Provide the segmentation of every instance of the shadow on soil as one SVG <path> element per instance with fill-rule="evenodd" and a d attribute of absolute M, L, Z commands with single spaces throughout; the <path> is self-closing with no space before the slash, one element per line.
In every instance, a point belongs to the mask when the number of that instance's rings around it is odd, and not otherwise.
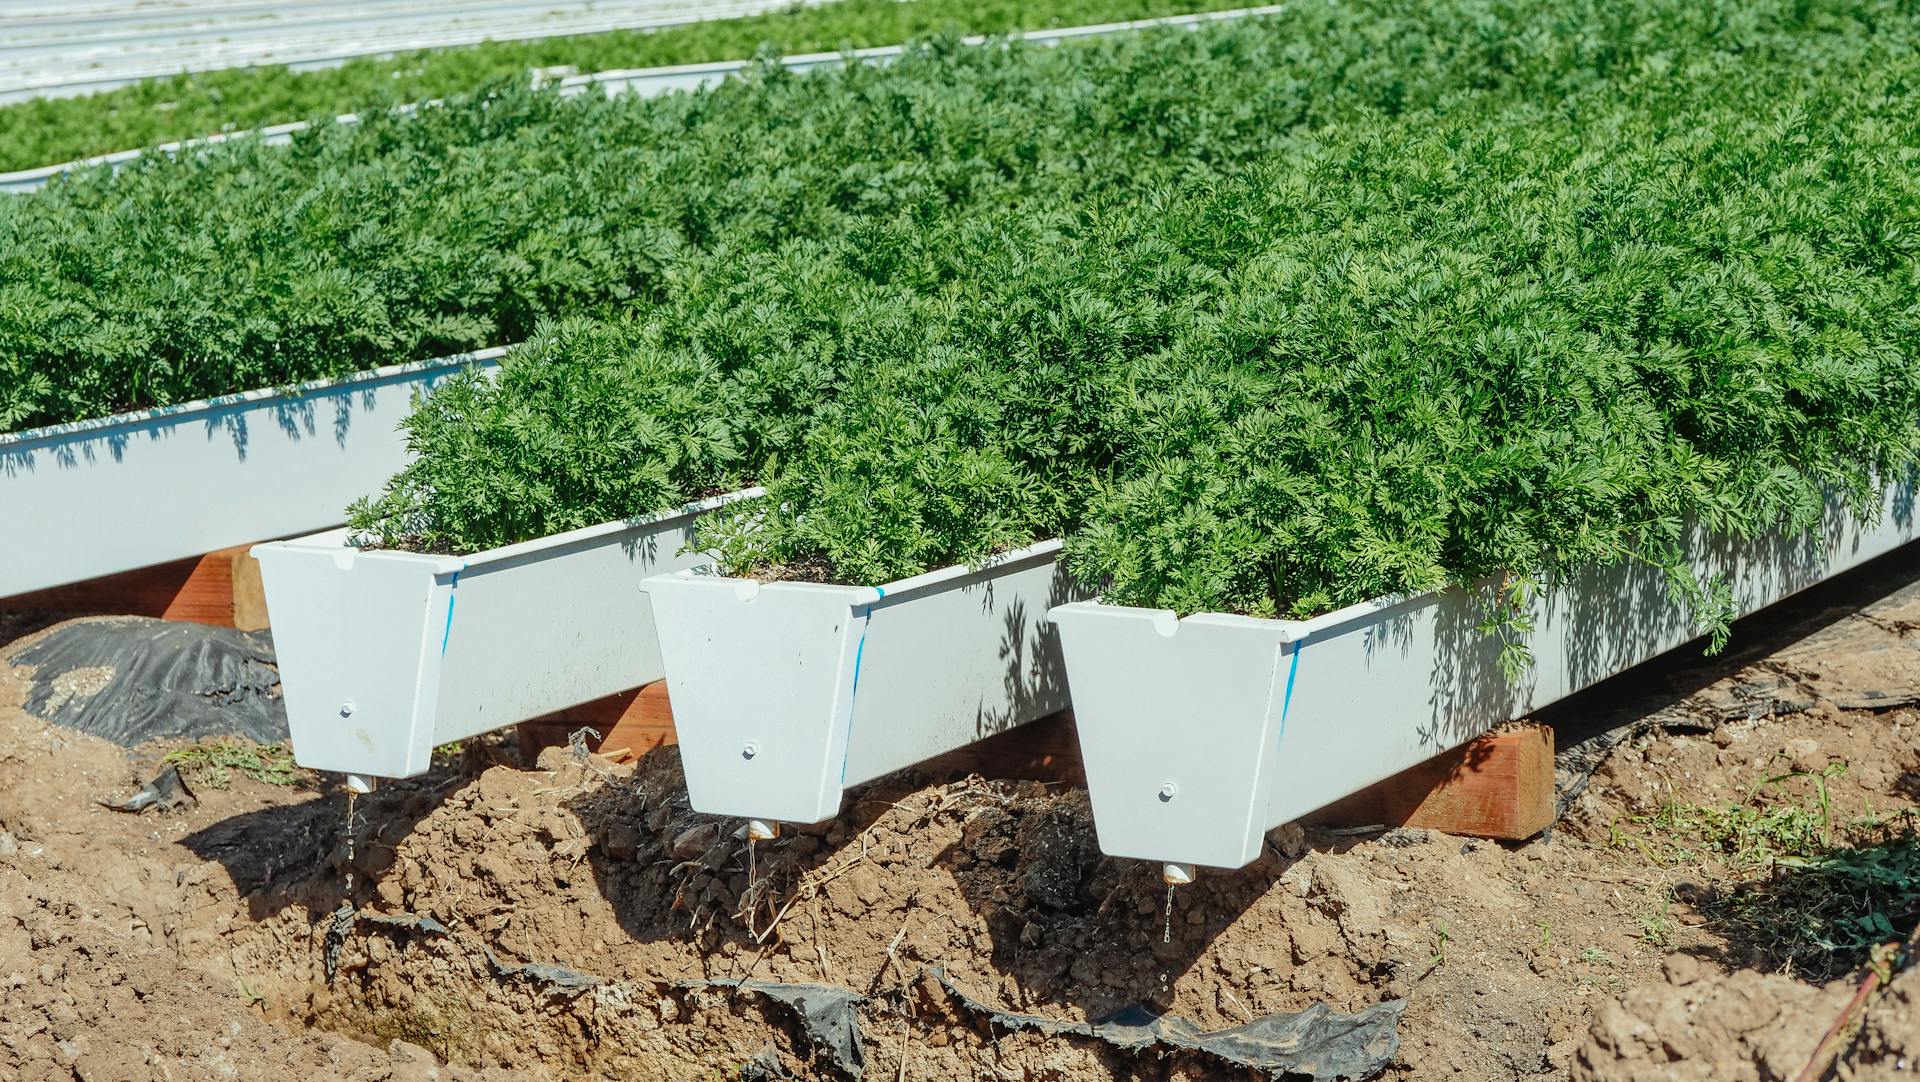
<path fill-rule="evenodd" d="M 1722 968 L 1785 972 L 1818 981 L 1839 977 L 1866 963 L 1874 947 L 1909 934 L 1920 921 L 1920 844 L 1911 815 L 1893 814 L 1874 822 L 1844 822 L 1823 812 L 1818 777 L 1791 773 L 1757 784 L 1746 802 L 1715 807 L 1671 806 L 1662 815 L 1689 814 L 1713 821 L 1657 824 L 1692 845 L 1718 851 L 1747 848 L 1766 854 L 1737 876 L 1710 884 L 1682 882 L 1673 895 L 1707 917 L 1722 943 L 1688 951 Z M 1818 697 L 1767 673 L 1766 659 L 1920 581 L 1920 552 L 1910 545 L 1795 595 L 1735 623 L 1729 649 L 1717 656 L 1705 656 L 1700 640 L 1683 646 L 1535 714 L 1555 729 L 1563 809 L 1620 739 L 1666 729 L 1703 732 L 1752 714 L 1792 713 L 1814 706 Z M 1919 754 L 1892 768 L 1901 772 L 1896 794 L 1920 801 Z M 1716 695 L 1694 698 L 1725 680 Z M 1903 706 L 1909 700 L 1890 698 L 1885 708 Z M 1790 793 L 1779 785 L 1784 780 L 1800 785 Z"/>
<path fill-rule="evenodd" d="M 780 928 L 781 916 L 797 898 L 820 903 L 793 907 L 882 944 L 861 969 L 841 961 L 834 983 L 874 996 L 888 971 L 885 945 L 908 911 L 939 911 L 933 892 L 954 892 L 987 931 L 977 949 L 992 974 L 1014 979 L 1039 1009 L 1098 1018 L 1130 1007 L 1166 1010 L 1174 984 L 1297 860 L 1269 844 L 1247 869 L 1208 872 L 1170 897 L 1154 865 L 1101 857 L 1083 791 L 1073 789 L 1078 758 L 1056 732 L 1054 742 L 1001 755 L 1002 773 L 1033 779 L 1022 785 L 924 787 L 984 765 L 978 756 L 883 779 L 851 793 L 839 817 L 748 847 L 741 822 L 701 815 L 689 809 L 675 749 L 647 755 L 632 780 L 586 785 L 563 802 L 590 841 L 582 856 L 623 931 L 637 943 L 681 942 L 708 977 L 735 977 L 791 931 L 796 947 L 820 932 Z M 1565 747 L 1652 716 L 1755 661 L 1920 578 L 1920 552 L 1885 557 L 1740 622 L 1726 655 L 1702 659 L 1699 644 L 1683 647 L 1540 713 Z M 336 906 L 345 847 L 346 794 L 335 791 L 306 802 L 239 815 L 187 837 L 190 850 L 227 867 L 257 921 L 297 904 L 322 914 Z M 368 904 L 392 869 L 394 846 L 495 759 L 473 756 L 361 799 L 355 901 Z M 1728 949 L 1732 964 L 1757 964 L 1779 952 L 1743 955 L 1786 915 L 1806 914 L 1804 899 L 1834 893 L 1831 867 L 1791 867 L 1725 896 L 1766 917 Z M 1832 856 L 1911 885 L 1917 869 L 1909 840 L 1888 839 Z M 1920 906 L 1911 893 L 1889 894 L 1879 910 L 1897 930 Z M 1886 928 L 1857 924 L 1852 933 L 1879 941 Z M 983 999 L 1002 999 L 1002 988 L 976 989 Z M 936 821 L 945 824 L 938 844 L 927 837 Z M 885 815 L 892 817 L 885 832 L 868 830 Z M 1378 972 L 1367 983 L 1385 986 L 1390 975 Z M 934 960 L 901 958 L 911 969 Z M 929 893 L 923 908 L 911 889 Z"/>
<path fill-rule="evenodd" d="M 1843 620 L 1876 601 L 1920 581 L 1920 546 L 1908 546 L 1805 590 L 1735 622 L 1729 647 L 1717 656 L 1704 654 L 1704 640 L 1694 640 L 1535 713 L 1534 718 L 1555 728 L 1556 746 L 1563 749 L 1671 708 L 1691 696 L 1802 639 Z"/>
<path fill-rule="evenodd" d="M 222 864 L 246 903 L 252 920 L 263 920 L 299 903 L 317 914 L 339 905 L 343 871 L 347 868 L 347 819 L 350 795 L 335 783 L 312 799 L 228 817 L 183 838 L 180 844 L 201 858 Z M 395 846 L 452 793 L 471 783 L 480 771 L 497 760 L 496 749 L 474 749 L 457 760 L 439 762 L 424 776 L 385 783 L 372 794 L 354 798 L 355 840 L 355 904 L 365 905 L 394 860 Z"/>
<path fill-rule="evenodd" d="M 966 763 L 891 776 L 853 791 L 835 820 L 786 831 L 748 855 L 739 820 L 718 820 L 687 809 L 674 748 L 649 755 L 638 786 L 599 786 L 568 803 L 596 844 L 588 855 L 601 894 L 611 901 L 623 930 L 637 941 L 677 940 L 694 944 L 709 965 L 778 945 L 789 928 L 775 926 L 790 903 L 811 913 L 794 938 L 878 941 L 881 945 L 910 919 L 936 923 L 955 886 L 962 901 L 983 919 L 991 942 L 977 945 L 999 974 L 1014 978 L 1032 996 L 1097 1017 L 1135 1005 L 1164 1009 L 1173 983 L 1266 889 L 1285 864 L 1271 854 L 1243 872 L 1211 874 L 1174 894 L 1169 925 L 1168 894 L 1155 866 L 1101 857 L 1083 794 L 1049 779 L 1020 785 L 926 787 L 929 781 L 966 773 Z M 840 979 L 858 993 L 872 994 L 892 971 L 869 957 L 865 976 L 851 978 L 859 959 L 835 960 Z M 929 851 L 914 846 L 929 824 L 942 817 L 964 818 L 958 839 Z M 1059 762 L 1039 754 L 1021 761 L 1052 768 Z M 938 960 L 901 958 L 909 968 Z M 865 924 L 864 933 L 848 934 L 849 924 Z M 810 959 L 811 945 L 789 952 Z M 884 815 L 890 819 L 882 831 L 870 830 Z"/>
<path fill-rule="evenodd" d="M 1827 981 L 1855 971 L 1870 961 L 1877 946 L 1905 939 L 1920 922 L 1920 842 L 1909 823 L 1883 841 L 1831 848 L 1776 864 L 1767 876 L 1700 893 L 1699 903 L 1727 942 L 1721 947 L 1689 951 L 1729 969 L 1749 968 L 1788 973 L 1815 981 Z"/>

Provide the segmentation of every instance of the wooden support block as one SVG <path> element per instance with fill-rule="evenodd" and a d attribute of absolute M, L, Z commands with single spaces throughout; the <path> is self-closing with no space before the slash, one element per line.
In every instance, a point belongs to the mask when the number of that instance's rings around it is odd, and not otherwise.
<path fill-rule="evenodd" d="M 565 744 L 572 733 L 584 727 L 601 733 L 599 739 L 587 739 L 588 750 L 609 755 L 619 761 L 635 758 L 661 745 L 676 743 L 671 705 L 665 681 L 657 681 L 643 687 L 595 700 L 519 724 L 517 730 L 523 761 L 532 764 L 542 748 Z"/>
<path fill-rule="evenodd" d="M 258 563 L 247 553 L 251 546 L 238 546 L 190 558 L 0 600 L 0 609 L 68 613 L 79 615 L 136 615 L 252 630 L 268 627 L 265 599 Z"/>
<path fill-rule="evenodd" d="M 921 769 L 931 777 L 958 776 L 975 773 L 994 780 L 1032 780 L 1079 785 L 1086 783 L 1077 736 L 1070 711 L 1063 711 L 1014 728 L 928 761 Z"/>
<path fill-rule="evenodd" d="M 1378 824 L 1427 828 L 1452 834 L 1511 840 L 1530 838 L 1550 826 L 1555 817 L 1554 780 L 1554 744 L 1552 730 L 1544 725 L 1525 725 L 1492 732 L 1339 801 L 1310 816 L 1309 821 L 1322 825 L 1357 826 Z"/>

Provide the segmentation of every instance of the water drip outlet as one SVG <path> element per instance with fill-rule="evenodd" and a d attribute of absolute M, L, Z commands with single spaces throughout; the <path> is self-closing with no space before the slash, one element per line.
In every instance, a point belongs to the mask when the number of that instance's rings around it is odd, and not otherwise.
<path fill-rule="evenodd" d="M 770 823 L 759 820 L 750 820 L 747 824 L 747 834 L 749 839 L 756 841 L 769 841 L 778 837 L 779 829 L 777 823 Z"/>
<path fill-rule="evenodd" d="M 374 788 L 374 779 L 356 774 L 347 774 L 345 781 L 346 787 L 350 792 L 361 795 L 370 794 Z"/>
<path fill-rule="evenodd" d="M 1169 781 L 1162 785 L 1158 791 L 1158 798 L 1163 803 L 1170 802 L 1177 794 L 1178 790 L 1177 785 L 1173 782 Z"/>
<path fill-rule="evenodd" d="M 343 718 L 349 718 L 355 713 L 357 706 L 353 699 L 343 700 L 339 708 L 339 715 Z"/>
<path fill-rule="evenodd" d="M 1191 864 L 1168 863 L 1163 865 L 1163 880 L 1169 887 L 1192 884 L 1196 873 L 1196 867 Z"/>
<path fill-rule="evenodd" d="M 756 741 L 748 741 L 741 750 L 742 759 L 751 760 L 755 758 L 759 752 L 759 747 Z"/>

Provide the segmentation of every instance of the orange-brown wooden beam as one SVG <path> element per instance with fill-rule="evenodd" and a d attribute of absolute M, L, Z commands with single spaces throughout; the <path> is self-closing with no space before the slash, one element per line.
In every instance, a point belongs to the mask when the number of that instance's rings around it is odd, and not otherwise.
<path fill-rule="evenodd" d="M 1515 841 L 1532 837 L 1551 825 L 1556 815 L 1554 784 L 1554 742 L 1551 728 L 1529 723 L 1492 732 L 1341 800 L 1309 817 L 1314 824 L 1346 826 L 1379 825 L 1421 827 L 1454 834 Z"/>
<path fill-rule="evenodd" d="M 76 615 L 138 615 L 254 630 L 267 627 L 267 613 L 258 564 L 248 553 L 250 546 L 238 546 L 174 562 L 1 599 L 0 610 L 70 613 Z"/>
<path fill-rule="evenodd" d="M 543 747 L 565 744 L 572 733 L 584 728 L 598 732 L 598 738 L 587 738 L 587 749 L 620 760 L 637 757 L 656 747 L 675 742 L 671 705 L 665 681 L 658 681 L 640 688 L 602 698 L 519 724 L 517 730 L 523 760 L 531 764 Z"/>

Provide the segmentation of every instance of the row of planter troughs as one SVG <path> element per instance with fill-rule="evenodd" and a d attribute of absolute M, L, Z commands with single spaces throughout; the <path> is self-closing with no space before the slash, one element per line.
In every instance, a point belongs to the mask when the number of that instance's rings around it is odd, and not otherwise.
<path fill-rule="evenodd" d="M 1174 864 L 1237 867 L 1257 857 L 1265 832 L 1696 636 L 1692 618 L 1664 589 L 1662 569 L 1632 561 L 1582 574 L 1530 598 L 1531 613 L 1509 623 L 1533 661 L 1515 678 L 1502 663 L 1503 640 L 1483 633 L 1487 597 L 1470 589 L 1381 599 L 1302 621 L 1154 611 L 1101 603 L 1097 583 L 1074 582 L 1052 541 L 1003 554 L 984 567 L 950 567 L 890 583 L 835 584 L 732 578 L 713 573 L 699 543 L 702 514 L 752 491 L 463 557 L 353 548 L 340 528 L 341 509 L 403 468 L 409 455 L 397 427 L 413 398 L 463 366 L 498 364 L 493 350 L 278 392 L 262 391 L 0 437 L 0 599 L 270 537 L 296 537 L 258 546 L 297 760 L 308 767 L 383 778 L 426 771 L 433 747 L 666 679 L 693 807 L 769 823 L 818 821 L 838 812 L 846 788 L 1063 709 L 1073 709 L 1101 845 L 1108 854 Z M 1914 539 L 1911 484 L 1889 484 L 1880 516 L 1864 521 L 1834 506 L 1821 530 L 1788 540 L 1699 540 L 1690 562 L 1702 581 L 1725 580 L 1744 614 Z"/>
<path fill-rule="evenodd" d="M 1178 865 L 1240 866 L 1257 856 L 1265 832 L 1696 636 L 1694 620 L 1663 588 L 1661 570 L 1636 561 L 1590 572 L 1532 597 L 1523 644 L 1533 661 L 1517 679 L 1504 672 L 1501 640 L 1483 633 L 1486 593 L 1459 590 L 1374 601 L 1303 621 L 1137 609 L 1099 603 L 1096 585 L 1071 580 L 1052 541 L 1005 554 L 982 568 L 952 567 L 885 584 L 764 583 L 708 573 L 698 542 L 700 515 L 748 491 L 632 522 L 616 522 L 462 557 L 351 548 L 344 528 L 258 546 L 297 760 L 313 768 L 392 778 L 426 770 L 433 747 L 666 678 L 694 808 L 767 821 L 812 822 L 836 814 L 845 788 L 1065 708 L 1073 710 L 1103 850 Z M 408 453 L 397 427 L 412 397 L 464 365 L 496 365 L 496 350 L 276 393 L 265 391 L 0 437 L 0 598 L 339 522 L 342 508 L 405 465 Z M 1914 539 L 1913 485 L 1888 485 L 1880 515 L 1865 522 L 1833 505 L 1822 529 L 1790 539 L 1699 539 L 1691 561 L 1702 581 L 1726 580 L 1743 615 Z"/>
<path fill-rule="evenodd" d="M 432 747 L 665 678 L 693 808 L 770 823 L 819 821 L 838 813 L 845 789 L 1070 706 L 1074 712 L 1101 845 L 1108 854 L 1166 862 L 1177 879 L 1197 865 L 1239 867 L 1258 856 L 1264 832 L 1695 636 L 1689 614 L 1665 596 L 1657 570 L 1637 563 L 1596 571 L 1536 598 L 1528 639 L 1534 663 L 1516 680 L 1502 670 L 1499 641 L 1481 631 L 1484 601 L 1469 590 L 1378 600 L 1302 622 L 1107 606 L 1067 574 L 1055 541 L 1007 553 L 982 568 L 954 566 L 894 582 L 851 585 L 722 577 L 704 563 L 698 540 L 701 515 L 751 489 L 637 522 L 612 523 L 463 557 L 352 549 L 343 530 L 258 546 L 298 762 L 313 768 L 395 777 L 426 770 Z M 1913 539 L 1910 486 L 1893 487 L 1878 523 L 1866 527 L 1836 508 L 1823 535 L 1768 543 L 1716 542 L 1696 552 L 1696 569 L 1731 583 L 1744 613 Z"/>
<path fill-rule="evenodd" d="M 351 548 L 344 528 L 257 546 L 298 762 L 375 778 L 424 772 L 434 747 L 666 678 L 694 808 L 769 822 L 813 822 L 836 814 L 845 788 L 1071 706 L 1103 847 L 1110 854 L 1184 865 L 1239 866 L 1257 857 L 1264 832 L 1696 636 L 1695 624 L 1645 563 L 1596 570 L 1534 597 L 1526 641 L 1533 663 L 1511 680 L 1500 663 L 1501 642 L 1481 632 L 1485 597 L 1468 590 L 1382 599 L 1301 622 L 1108 606 L 1064 571 L 1057 541 L 1007 553 L 983 568 L 951 567 L 891 583 L 835 584 L 726 578 L 708 571 L 698 541 L 701 514 L 752 490 L 631 522 L 616 522 L 462 557 Z M 462 365 L 496 364 L 494 351 L 278 393 L 262 392 L 0 438 L 0 598 L 338 521 L 341 508 L 407 462 L 397 425 L 411 398 Z M 1702 542 L 1692 557 L 1695 572 L 1730 584 L 1738 612 L 1748 612 L 1914 539 L 1912 484 L 1894 484 L 1871 525 L 1835 507 L 1822 530 L 1792 540 Z M 139 528 L 100 528 L 102 507 Z"/>
<path fill-rule="evenodd" d="M 556 80 L 560 93 L 569 95 L 599 91 L 609 96 L 630 95 L 646 97 L 701 90 L 747 71 L 755 61 L 738 59 L 641 69 L 625 69 L 565 76 Z M 150 149 L 131 148 L 89 158 L 0 173 L 0 194 L 22 194 L 40 189 L 56 177 L 103 164 L 118 169 L 150 153 L 174 155 L 236 139 L 254 139 L 265 145 L 288 146 L 295 135 L 314 126 L 311 121 L 293 121 L 257 129 L 217 133 L 194 139 L 164 143 Z M 1283 4 L 1114 23 L 1023 32 L 1013 36 L 1029 44 L 1044 45 L 1153 27 L 1193 26 L 1277 13 L 1285 9 Z M 840 66 L 852 59 L 862 63 L 885 63 L 905 53 L 906 45 L 868 47 L 846 51 L 808 53 L 779 57 L 780 65 L 799 73 Z M 342 125 L 358 124 L 358 113 L 337 114 L 331 122 Z M 971 45 L 993 40 L 982 34 L 961 39 Z M 400 106 L 401 111 L 410 111 L 418 106 Z"/>

